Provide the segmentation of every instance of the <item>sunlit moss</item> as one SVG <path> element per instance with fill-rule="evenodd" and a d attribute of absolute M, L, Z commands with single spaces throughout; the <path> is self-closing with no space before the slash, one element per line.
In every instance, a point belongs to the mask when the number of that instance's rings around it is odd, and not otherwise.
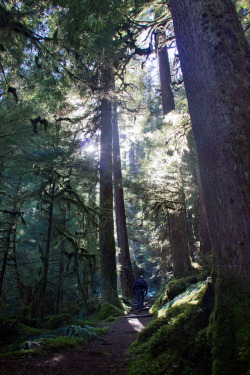
<path fill-rule="evenodd" d="M 173 300 L 169 302 L 162 306 L 162 307 L 158 312 L 158 317 L 166 316 L 166 312 L 169 307 L 173 307 L 181 305 L 188 303 L 189 304 L 196 305 L 199 303 L 202 293 L 204 293 L 206 289 L 206 282 L 202 282 L 204 283 L 200 283 L 192 285 L 183 293 L 178 296 Z"/>
<path fill-rule="evenodd" d="M 209 303 L 212 291 L 210 286 L 205 283 L 197 286 L 184 297 L 180 296 L 179 302 L 165 309 L 163 316 L 154 320 L 138 335 L 138 339 L 133 343 L 128 352 L 131 358 L 131 364 L 127 375 L 146 375 L 150 374 L 167 375 L 211 375 L 212 358 L 207 335 L 207 329 L 211 312 L 211 307 Z"/>
<path fill-rule="evenodd" d="M 187 290 L 188 287 L 194 283 L 198 283 L 196 282 L 201 279 L 197 273 L 197 276 L 189 276 L 185 278 L 173 279 L 168 282 L 166 288 L 165 292 L 160 296 L 158 298 L 153 305 L 150 311 L 152 313 L 157 313 L 158 315 L 158 311 L 167 303 L 172 300 L 181 293 L 182 293 Z M 161 316 L 164 314 L 160 314 Z"/>

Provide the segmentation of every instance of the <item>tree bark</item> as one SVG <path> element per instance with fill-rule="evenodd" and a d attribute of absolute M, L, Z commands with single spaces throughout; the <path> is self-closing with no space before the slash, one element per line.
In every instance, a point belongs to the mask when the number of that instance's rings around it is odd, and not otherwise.
<path fill-rule="evenodd" d="M 88 306 L 87 298 L 82 284 L 81 281 L 79 270 L 78 259 L 78 254 L 75 250 L 74 259 L 74 272 L 76 273 L 78 285 L 78 288 L 82 296 L 83 301 L 87 311 L 87 313 L 89 309 Z"/>
<path fill-rule="evenodd" d="M 189 272 L 191 268 L 191 264 L 189 256 L 189 249 L 187 232 L 186 217 L 185 208 L 180 208 L 170 214 L 170 239 L 172 254 L 173 268 L 173 272 L 174 276 L 184 276 Z"/>
<path fill-rule="evenodd" d="M 64 268 L 63 263 L 63 256 L 65 249 L 65 240 L 62 236 L 61 239 L 61 247 L 59 264 L 58 277 L 57 285 L 56 298 L 55 314 L 59 314 L 60 308 L 61 297 L 62 293 L 63 279 L 63 272 Z M 66 208 L 62 210 L 63 216 L 63 230 L 65 233 L 66 229 Z"/>
<path fill-rule="evenodd" d="M 204 255 L 212 252 L 212 247 L 211 236 L 209 230 L 206 211 L 205 206 L 204 198 L 200 180 L 200 174 L 198 170 L 198 176 L 197 181 L 198 179 L 199 195 L 199 212 L 200 232 L 200 250 L 203 256 Z"/>
<path fill-rule="evenodd" d="M 61 297 L 62 289 L 63 271 L 63 256 L 64 246 L 64 239 L 62 239 L 61 246 L 60 258 L 59 265 L 58 278 L 57 285 L 56 300 L 55 313 L 56 315 L 59 314 L 60 308 Z"/>
<path fill-rule="evenodd" d="M 101 303 L 108 303 L 119 306 L 119 301 L 117 291 L 116 253 L 114 237 L 113 206 L 113 196 L 112 173 L 112 114 L 111 103 L 109 99 L 103 98 L 101 101 L 101 143 L 100 166 L 100 213 L 99 222 L 100 226 L 99 233 L 100 268 Z"/>
<path fill-rule="evenodd" d="M 169 61 L 168 50 L 166 43 L 166 37 L 165 32 L 161 31 L 160 29 L 156 29 L 156 43 L 158 54 L 159 70 L 160 76 L 161 94 L 162 100 L 163 114 L 166 115 L 173 110 L 175 110 L 175 105 L 173 93 L 171 87 L 171 74 Z"/>
<path fill-rule="evenodd" d="M 11 223 L 7 232 L 6 243 L 6 247 L 4 253 L 2 266 L 0 276 L 0 297 L 1 299 L 2 293 L 3 283 L 6 269 L 8 256 L 10 247 L 11 239 L 12 228 L 12 224 Z"/>
<path fill-rule="evenodd" d="M 117 107 L 116 102 L 113 107 L 113 166 L 114 188 L 115 208 L 117 229 L 118 245 L 120 249 L 120 257 L 119 257 L 121 268 L 120 275 L 121 283 L 122 295 L 128 297 L 133 297 L 133 288 L 134 278 L 130 256 L 128 237 L 127 230 L 123 188 L 122 183 L 121 157 L 120 153 L 119 134 L 117 114 Z"/>
<path fill-rule="evenodd" d="M 199 162 L 202 188 L 204 196 L 209 225 L 216 253 L 216 271 L 227 275 L 229 270 L 242 275 L 250 284 L 249 263 L 249 254 L 247 250 L 249 235 L 248 189 L 249 185 L 246 171 L 249 170 L 248 146 L 249 142 L 249 115 L 248 111 L 249 99 L 249 89 L 247 80 L 249 63 L 249 49 L 234 7 L 230 1 L 199 1 L 193 2 L 189 0 L 181 1 L 170 1 L 174 22 L 177 43 L 189 105 Z"/>
<path fill-rule="evenodd" d="M 43 275 L 41 292 L 40 301 L 40 318 L 42 322 L 44 320 L 45 310 L 46 299 L 47 283 L 49 264 L 49 260 L 50 248 L 53 218 L 54 201 L 55 187 L 55 182 L 53 182 L 51 187 L 50 200 L 49 208 L 48 221 L 47 237 L 46 241 L 46 245 L 43 263 Z"/>
<path fill-rule="evenodd" d="M 13 259 L 15 271 L 15 274 L 17 285 L 19 292 L 20 298 L 23 299 L 24 294 L 21 287 L 21 280 L 18 267 L 16 252 L 17 244 L 16 245 L 17 229 L 17 219 L 15 219 L 15 223 L 13 227 Z"/>
<path fill-rule="evenodd" d="M 249 304 L 250 275 L 249 230 L 249 147 L 250 139 L 249 124 L 250 120 L 249 111 L 250 94 L 249 85 L 249 48 L 232 2 L 228 0 L 170 0 L 175 32 L 197 150 L 202 188 L 214 255 L 215 305 L 212 322 L 212 332 L 213 374 L 219 375 L 242 374 L 243 359 L 239 360 L 240 344 L 240 332 L 243 332 L 250 318 L 246 300 Z"/>

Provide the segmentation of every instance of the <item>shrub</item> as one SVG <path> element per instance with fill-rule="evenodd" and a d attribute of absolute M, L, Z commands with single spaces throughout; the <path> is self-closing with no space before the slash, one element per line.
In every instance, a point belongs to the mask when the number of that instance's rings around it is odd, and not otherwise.
<path fill-rule="evenodd" d="M 57 315 L 50 317 L 49 321 L 48 321 L 47 325 L 49 329 L 56 329 L 64 325 L 69 324 L 72 320 L 72 318 L 71 314 L 70 314 L 62 313 L 64 314 Z"/>
<path fill-rule="evenodd" d="M 59 328 L 56 330 L 56 334 L 58 334 L 61 336 L 66 336 L 83 338 L 87 338 L 92 336 L 96 336 L 95 330 L 96 329 L 92 327 L 87 325 L 84 327 L 74 325 L 71 325 L 67 326 L 63 326 Z"/>
<path fill-rule="evenodd" d="M 96 320 L 104 320 L 108 318 L 109 317 L 114 317 L 124 315 L 124 311 L 122 309 L 110 304 L 106 303 L 102 305 L 99 311 L 95 316 Z"/>

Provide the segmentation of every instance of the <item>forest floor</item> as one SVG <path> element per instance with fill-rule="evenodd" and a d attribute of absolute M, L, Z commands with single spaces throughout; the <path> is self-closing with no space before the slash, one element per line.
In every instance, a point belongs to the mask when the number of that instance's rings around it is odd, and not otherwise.
<path fill-rule="evenodd" d="M 104 324 L 109 326 L 109 330 L 106 335 L 100 338 L 91 339 L 87 344 L 80 349 L 50 354 L 41 357 L 36 355 L 28 357 L 6 359 L 0 359 L 0 375 L 93 375 L 125 375 L 129 359 L 126 355 L 126 351 L 132 342 L 136 340 L 137 334 L 153 319 L 146 310 L 139 314 L 133 311 L 130 315 L 118 318 L 112 323 Z"/>

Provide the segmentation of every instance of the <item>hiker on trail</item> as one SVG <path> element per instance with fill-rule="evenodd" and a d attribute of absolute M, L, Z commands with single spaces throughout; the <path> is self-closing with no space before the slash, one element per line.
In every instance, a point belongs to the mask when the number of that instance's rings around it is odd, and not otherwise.
<path fill-rule="evenodd" d="M 147 294 L 148 289 L 148 285 L 146 281 L 143 276 L 139 276 L 134 283 L 133 287 L 134 293 L 135 295 L 136 293 L 137 301 L 137 307 L 140 312 L 144 304 L 144 299 Z"/>

